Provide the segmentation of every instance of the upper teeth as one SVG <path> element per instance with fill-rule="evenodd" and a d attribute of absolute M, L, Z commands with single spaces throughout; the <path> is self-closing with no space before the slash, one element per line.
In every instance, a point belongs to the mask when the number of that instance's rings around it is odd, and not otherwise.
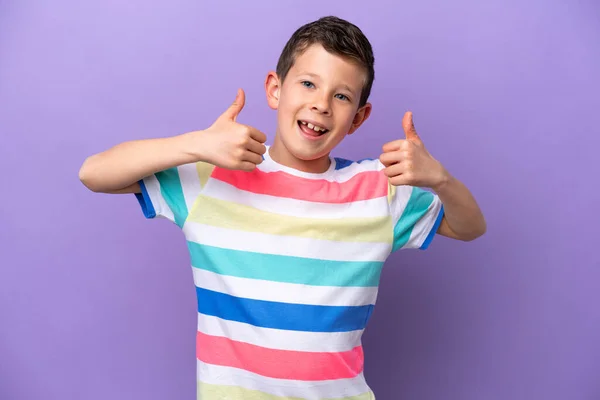
<path fill-rule="evenodd" d="M 305 125 L 309 128 L 317 132 L 324 131 L 327 129 L 321 128 L 310 123 L 304 122 L 301 123 Z"/>

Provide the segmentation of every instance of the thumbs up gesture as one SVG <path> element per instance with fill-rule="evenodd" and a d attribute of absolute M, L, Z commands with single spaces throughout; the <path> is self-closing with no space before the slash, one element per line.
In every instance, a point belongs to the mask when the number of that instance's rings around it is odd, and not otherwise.
<path fill-rule="evenodd" d="M 382 148 L 383 152 L 379 158 L 382 164 L 386 167 L 383 172 L 389 179 L 392 184 L 396 186 L 407 185 L 428 188 L 435 190 L 448 179 L 448 173 L 442 165 L 434 158 L 430 154 L 426 149 L 423 142 L 417 133 L 414 126 L 411 112 L 406 112 L 403 118 L 402 122 L 405 138 L 386 143 Z"/>
<path fill-rule="evenodd" d="M 225 112 L 219 116 L 209 128 L 202 131 L 193 132 L 199 140 L 197 146 L 199 150 L 200 158 L 214 165 L 224 168 L 251 171 L 264 160 L 262 156 L 266 153 L 266 135 L 255 128 L 235 122 L 245 104 L 245 94 L 243 90 L 239 89 L 235 100 Z"/>

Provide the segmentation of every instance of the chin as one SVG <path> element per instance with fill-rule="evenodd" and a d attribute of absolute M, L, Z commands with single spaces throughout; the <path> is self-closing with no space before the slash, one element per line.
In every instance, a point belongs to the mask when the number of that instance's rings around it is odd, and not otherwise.
<path fill-rule="evenodd" d="M 305 161 L 313 161 L 328 155 L 331 150 L 331 145 L 326 141 L 319 143 L 313 143 L 305 141 L 301 138 L 296 137 L 288 140 L 286 146 L 290 154 L 291 154 L 296 158 Z"/>
<path fill-rule="evenodd" d="M 285 146 L 289 154 L 295 158 L 299 160 L 306 161 L 312 161 L 317 159 L 321 157 L 323 152 L 316 149 L 312 149 L 297 143 L 291 143 L 287 142 Z"/>
<path fill-rule="evenodd" d="M 314 161 L 319 159 L 327 155 L 327 152 L 303 151 L 305 152 L 295 152 L 291 153 L 300 160 L 305 161 Z"/>

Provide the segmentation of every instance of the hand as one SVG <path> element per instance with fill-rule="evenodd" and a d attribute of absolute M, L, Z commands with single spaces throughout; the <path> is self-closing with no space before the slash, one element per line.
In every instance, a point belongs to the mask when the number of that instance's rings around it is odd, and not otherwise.
<path fill-rule="evenodd" d="M 264 160 L 262 156 L 266 153 L 266 135 L 255 128 L 235 122 L 245 103 L 245 95 L 243 90 L 239 88 L 235 101 L 208 129 L 191 133 L 198 139 L 198 147 L 201 154 L 199 158 L 222 168 L 251 171 Z"/>
<path fill-rule="evenodd" d="M 402 123 L 405 134 L 405 139 L 396 140 L 385 144 L 382 149 L 383 151 L 379 159 L 385 166 L 384 173 L 389 179 L 392 184 L 396 186 L 407 185 L 428 188 L 437 189 L 449 180 L 449 174 L 441 164 L 429 154 L 415 129 L 412 118 L 412 112 L 407 112 L 404 116 Z"/>

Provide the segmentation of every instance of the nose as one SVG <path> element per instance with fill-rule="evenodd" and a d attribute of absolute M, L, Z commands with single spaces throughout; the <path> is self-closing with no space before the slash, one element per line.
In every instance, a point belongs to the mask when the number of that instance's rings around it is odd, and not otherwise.
<path fill-rule="evenodd" d="M 325 94 L 317 94 L 313 100 L 312 107 L 310 108 L 314 111 L 321 113 L 321 114 L 330 115 L 331 111 L 331 105 L 330 98 Z"/>

